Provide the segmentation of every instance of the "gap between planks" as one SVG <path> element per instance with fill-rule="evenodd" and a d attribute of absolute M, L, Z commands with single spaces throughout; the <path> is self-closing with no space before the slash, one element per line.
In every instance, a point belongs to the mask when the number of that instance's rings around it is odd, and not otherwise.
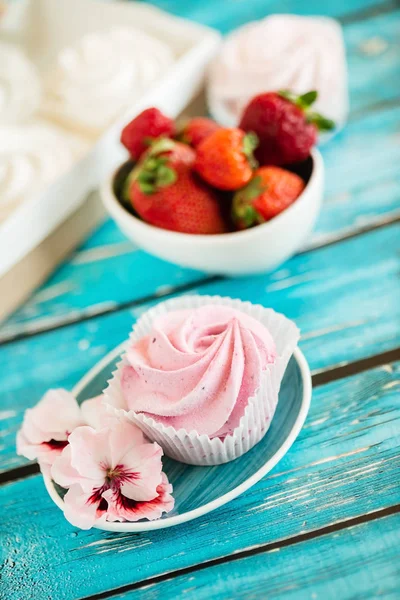
<path fill-rule="evenodd" d="M 234 562 L 241 559 L 256 555 L 274 551 L 278 551 L 283 548 L 311 540 L 364 523 L 369 522 L 400 513 L 400 506 L 399 504 L 339 522 L 313 531 L 298 535 L 278 541 L 244 550 L 233 554 L 181 569 L 120 587 L 97 594 L 83 597 L 81 600 L 103 600 L 135 590 L 140 589 L 166 581 L 174 579 L 180 576 L 186 575 L 219 565 Z"/>
<path fill-rule="evenodd" d="M 351 12 L 342 16 L 335 17 L 342 25 L 346 25 L 367 20 L 379 15 L 387 14 L 393 12 L 399 8 L 400 4 L 399 0 L 389 0 L 381 4 L 371 6 Z"/>
<path fill-rule="evenodd" d="M 385 366 L 400 360 L 400 346 L 398 348 L 378 354 L 343 365 L 339 365 L 315 374 L 312 377 L 312 387 L 315 388 L 333 381 L 356 375 L 379 366 Z M 0 486 L 6 484 L 32 476 L 37 475 L 40 471 L 37 462 L 19 467 L 0 473 Z"/>
<path fill-rule="evenodd" d="M 98 594 L 87 596 L 82 600 L 100 600 L 114 597 L 120 594 L 142 588 L 221 564 L 235 561 L 249 556 L 273 551 L 310 540 L 357 525 L 389 516 L 400 512 L 400 505 L 393 506 L 327 526 L 317 530 L 239 552 L 233 555 L 227 556 L 165 574 Z M 53 323 L 49 326 L 26 332 L 1 340 L 1 343 L 7 343 L 77 323 L 89 320 L 95 316 L 100 316 L 128 308 L 132 308 L 156 299 L 170 296 L 176 293 L 188 291 L 201 285 L 217 282 L 225 279 L 220 276 L 213 276 L 204 278 L 186 285 L 177 287 L 157 296 L 152 295 L 111 307 L 107 308 L 94 314 L 84 314 L 77 318 L 73 316 Z M 392 362 L 400 358 L 400 348 L 344 365 L 331 368 L 313 376 L 313 388 L 326 383 L 362 372 L 377 366 Z M 400 216 L 396 215 L 352 232 L 345 232 L 335 237 L 322 239 L 302 250 L 301 254 L 325 247 L 385 226 L 400 220 Z M 389 13 L 399 8 L 399 0 L 390 0 L 382 5 L 370 7 L 337 19 L 343 24 L 347 24 L 371 18 L 378 14 Z M 37 464 L 30 464 L 25 466 L 0 474 L 0 484 L 35 475 L 40 472 Z M 382 109 L 382 107 L 397 105 L 398 99 L 384 103 L 380 103 L 352 115 L 350 119 L 356 119 L 364 113 Z"/>
<path fill-rule="evenodd" d="M 100 317 L 128 309 L 134 308 L 154 301 L 168 298 L 176 294 L 188 292 L 201 286 L 219 282 L 228 279 L 221 275 L 213 275 L 200 278 L 181 286 L 169 287 L 164 291 L 117 304 L 112 302 L 86 308 L 78 313 L 74 312 L 59 318 L 53 318 L 45 319 L 41 326 L 35 323 L 20 332 L 0 334 L 0 342 L 1 346 L 59 329 L 75 324 L 86 322 L 94 318 Z M 336 235 L 330 235 L 322 236 L 299 251 L 296 255 L 301 255 L 334 245 L 343 241 L 354 238 L 385 227 L 400 222 L 400 213 L 396 213 L 354 230 L 340 233 Z"/>

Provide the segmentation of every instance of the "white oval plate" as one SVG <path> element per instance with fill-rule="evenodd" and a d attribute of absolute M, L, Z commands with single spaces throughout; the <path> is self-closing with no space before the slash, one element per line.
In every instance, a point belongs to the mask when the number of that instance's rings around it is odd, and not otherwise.
<path fill-rule="evenodd" d="M 117 532 L 138 532 L 164 528 L 180 524 L 199 517 L 214 510 L 235 498 L 247 490 L 262 478 L 282 459 L 297 437 L 303 425 L 309 409 L 311 400 L 311 375 L 307 361 L 300 350 L 296 349 L 283 378 L 277 408 L 270 427 L 266 435 L 252 450 L 230 463 L 210 467 L 186 465 L 175 461 L 167 457 L 163 459 L 164 470 L 173 486 L 175 502 L 174 510 L 157 520 L 151 521 L 144 520 L 136 522 L 104 522 L 97 527 L 103 530 Z M 113 350 L 85 375 L 73 390 L 79 402 L 97 395 L 101 393 L 116 366 L 125 344 L 122 344 Z M 44 476 L 46 488 L 51 498 L 62 511 L 64 506 L 62 495 L 49 476 Z"/>

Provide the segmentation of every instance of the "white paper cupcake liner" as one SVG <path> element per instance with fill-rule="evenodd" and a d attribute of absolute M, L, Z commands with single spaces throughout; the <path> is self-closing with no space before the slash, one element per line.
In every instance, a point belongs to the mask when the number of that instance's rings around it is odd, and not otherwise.
<path fill-rule="evenodd" d="M 124 354 L 105 391 L 105 402 L 111 411 L 121 417 L 125 418 L 139 426 L 149 439 L 158 443 L 163 449 L 166 455 L 180 462 L 197 465 L 216 465 L 231 461 L 245 453 L 261 440 L 268 430 L 276 408 L 281 381 L 287 365 L 299 339 L 299 331 L 296 325 L 284 316 L 262 306 L 218 296 L 183 296 L 162 302 L 142 315 L 135 325 L 128 344 L 134 343 L 151 332 L 154 320 L 167 312 L 184 309 L 193 309 L 212 304 L 228 306 L 241 311 L 259 321 L 268 329 L 276 344 L 277 358 L 273 365 L 268 365 L 267 369 L 262 373 L 260 386 L 254 396 L 250 398 L 239 424 L 234 431 L 223 439 L 210 437 L 205 434 L 200 435 L 195 431 L 177 430 L 156 421 L 152 418 L 128 409 L 121 387 L 121 375 L 123 366 L 129 364 Z"/>

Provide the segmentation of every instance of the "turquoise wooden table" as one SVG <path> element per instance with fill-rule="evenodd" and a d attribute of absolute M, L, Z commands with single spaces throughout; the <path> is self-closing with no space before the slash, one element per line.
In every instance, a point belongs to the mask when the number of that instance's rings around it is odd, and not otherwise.
<path fill-rule="evenodd" d="M 169 265 L 133 247 L 109 220 L 99 228 L 1 328 L 0 486 L 0 597 L 8 600 L 89 598 L 198 599 L 264 598 L 328 599 L 400 598 L 400 401 L 400 7 L 396 1 L 365 0 L 309 1 L 291 0 L 234 0 L 223 8 L 212 0 L 157 0 L 158 5 L 175 13 L 216 27 L 224 33 L 245 22 L 272 12 L 325 13 L 338 18 L 344 27 L 350 74 L 351 113 L 348 126 L 322 149 L 328 171 L 323 211 L 306 249 L 271 274 L 237 280 L 210 276 Z M 302 330 L 301 347 L 312 369 L 314 390 L 311 410 L 297 442 L 275 469 L 245 494 L 211 514 L 178 527 L 135 535 L 76 530 L 66 522 L 47 494 L 36 466 L 15 455 L 15 436 L 25 409 L 35 404 L 48 387 L 71 387 L 106 353 L 122 341 L 140 313 L 160 298 L 188 292 L 228 295 L 274 307 L 294 319 Z"/>

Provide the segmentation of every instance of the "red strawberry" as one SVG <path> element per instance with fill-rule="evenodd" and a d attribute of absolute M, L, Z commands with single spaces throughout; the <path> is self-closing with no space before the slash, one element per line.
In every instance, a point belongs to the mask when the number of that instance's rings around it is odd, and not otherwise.
<path fill-rule="evenodd" d="M 304 181 L 296 174 L 276 166 L 261 167 L 254 172 L 254 176 L 247 186 L 237 192 L 234 196 L 232 207 L 232 217 L 238 229 L 244 229 L 271 219 L 280 213 L 296 200 L 303 190 L 305 186 Z"/>
<path fill-rule="evenodd" d="M 288 91 L 263 93 L 253 98 L 244 110 L 240 123 L 240 129 L 255 132 L 259 139 L 259 146 L 255 152 L 255 156 L 261 165 L 283 165 L 303 161 L 309 156 L 311 148 L 316 144 L 318 131 L 331 130 L 334 126 L 333 122 L 316 113 L 312 113 L 309 109 L 318 96 L 316 91 L 309 92 L 298 97 Z"/>
<path fill-rule="evenodd" d="M 161 228 L 184 233 L 199 234 L 213 234 L 222 233 L 227 230 L 221 215 L 216 193 L 197 177 L 191 168 L 195 155 L 194 150 L 185 144 L 168 140 L 161 140 L 151 148 L 128 178 L 125 192 L 129 197 L 134 209 L 144 221 Z M 166 142 L 170 145 L 166 149 Z"/>
<path fill-rule="evenodd" d="M 121 142 L 127 149 L 134 160 L 137 161 L 148 148 L 151 141 L 160 137 L 172 137 L 175 133 L 175 128 L 174 121 L 160 112 L 157 108 L 150 108 L 145 110 L 124 127 L 121 134 Z"/>
<path fill-rule="evenodd" d="M 235 190 L 246 184 L 252 177 L 254 161 L 252 152 L 257 145 L 257 137 L 251 133 L 246 135 L 242 130 L 235 128 L 226 129 L 220 128 L 205 139 L 197 148 L 197 154 L 194 168 L 206 182 L 221 190 Z"/>
<path fill-rule="evenodd" d="M 181 133 L 181 140 L 189 144 L 195 148 L 204 140 L 217 130 L 222 128 L 221 126 L 211 119 L 204 117 L 195 117 L 187 122 L 184 126 Z"/>

